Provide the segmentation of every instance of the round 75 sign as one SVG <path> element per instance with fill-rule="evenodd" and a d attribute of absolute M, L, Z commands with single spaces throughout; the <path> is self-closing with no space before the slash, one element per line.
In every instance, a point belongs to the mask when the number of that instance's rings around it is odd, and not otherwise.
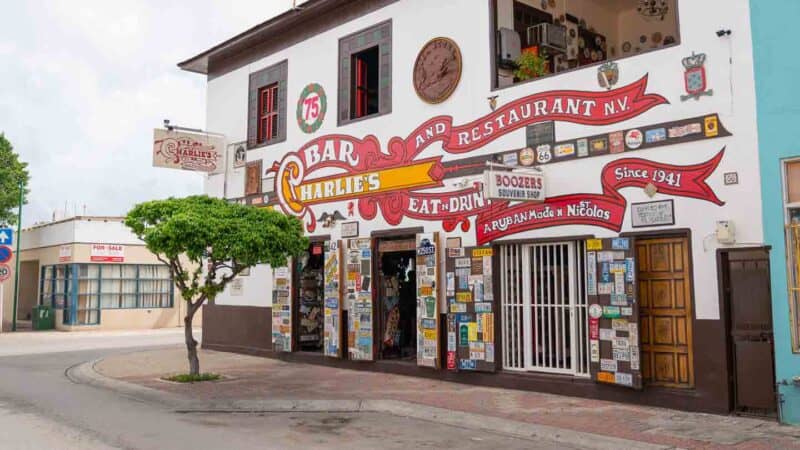
<path fill-rule="evenodd" d="M 4 282 L 5 281 L 10 277 L 11 273 L 11 269 L 8 265 L 4 264 L 0 264 L 0 282 Z"/>

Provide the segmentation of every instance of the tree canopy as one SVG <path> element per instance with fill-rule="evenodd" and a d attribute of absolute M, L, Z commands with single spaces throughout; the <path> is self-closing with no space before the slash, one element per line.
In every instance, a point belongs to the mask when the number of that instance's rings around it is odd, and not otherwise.
<path fill-rule="evenodd" d="M 308 241 L 303 235 L 302 223 L 298 220 L 270 209 L 245 206 L 206 196 L 191 196 L 186 198 L 149 201 L 137 205 L 128 213 L 125 224 L 145 243 L 149 250 L 158 255 L 172 270 L 183 298 L 188 301 L 201 298 L 214 298 L 230 280 L 243 270 L 257 264 L 268 264 L 274 267 L 286 265 L 287 257 L 297 255 L 307 249 Z M 193 267 L 189 268 L 183 267 L 182 254 Z M 204 268 L 208 271 L 207 276 L 202 273 Z"/>
<path fill-rule="evenodd" d="M 17 214 L 17 209 L 19 205 L 19 182 L 22 181 L 23 189 L 23 203 L 28 193 L 29 174 L 27 170 L 27 163 L 19 161 L 19 154 L 14 153 L 12 144 L 8 140 L 3 133 L 0 133 L 0 225 L 15 225 L 18 219 Z"/>

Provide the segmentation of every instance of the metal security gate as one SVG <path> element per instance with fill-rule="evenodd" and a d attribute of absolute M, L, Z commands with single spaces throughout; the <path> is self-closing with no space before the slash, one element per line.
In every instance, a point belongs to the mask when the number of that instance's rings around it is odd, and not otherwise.
<path fill-rule="evenodd" d="M 588 376 L 589 372 L 587 305 L 585 287 L 585 255 L 583 242 L 561 242 L 555 243 L 501 246 L 500 250 L 501 274 L 501 303 L 504 342 L 503 359 L 504 368 L 510 370 L 520 370 Z"/>

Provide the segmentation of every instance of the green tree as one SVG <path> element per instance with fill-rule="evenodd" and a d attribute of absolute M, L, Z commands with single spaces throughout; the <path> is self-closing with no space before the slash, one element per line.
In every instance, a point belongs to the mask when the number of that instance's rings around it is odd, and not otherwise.
<path fill-rule="evenodd" d="M 169 266 L 174 282 L 187 306 L 187 312 L 184 320 L 185 338 L 188 354 L 190 375 L 200 374 L 197 344 L 192 335 L 192 321 L 195 314 L 206 300 L 212 301 L 242 271 L 257 264 L 268 264 L 274 267 L 287 265 L 287 257 L 299 255 L 308 248 L 308 240 L 303 235 L 302 223 L 297 219 L 272 210 L 245 206 L 206 196 L 191 196 L 186 198 L 149 201 L 136 205 L 127 215 L 125 223 L 158 259 Z"/>
<path fill-rule="evenodd" d="M 26 199 L 28 191 L 29 174 L 27 170 L 27 163 L 19 161 L 19 155 L 13 152 L 13 147 L 3 133 L 0 133 L 0 225 L 11 225 L 16 224 L 17 218 L 17 209 L 19 205 L 19 184 L 22 180 L 23 194 L 23 202 L 27 203 Z"/>

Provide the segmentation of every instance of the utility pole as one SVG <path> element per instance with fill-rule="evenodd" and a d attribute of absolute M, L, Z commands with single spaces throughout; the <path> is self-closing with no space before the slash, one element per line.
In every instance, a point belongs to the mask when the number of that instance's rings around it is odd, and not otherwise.
<path fill-rule="evenodd" d="M 14 282 L 14 294 L 12 316 L 12 331 L 16 331 L 17 321 L 17 314 L 19 294 L 20 249 L 22 216 L 23 192 L 23 180 L 21 176 L 18 184 L 19 192 L 19 201 L 18 210 L 16 244 Z"/>

